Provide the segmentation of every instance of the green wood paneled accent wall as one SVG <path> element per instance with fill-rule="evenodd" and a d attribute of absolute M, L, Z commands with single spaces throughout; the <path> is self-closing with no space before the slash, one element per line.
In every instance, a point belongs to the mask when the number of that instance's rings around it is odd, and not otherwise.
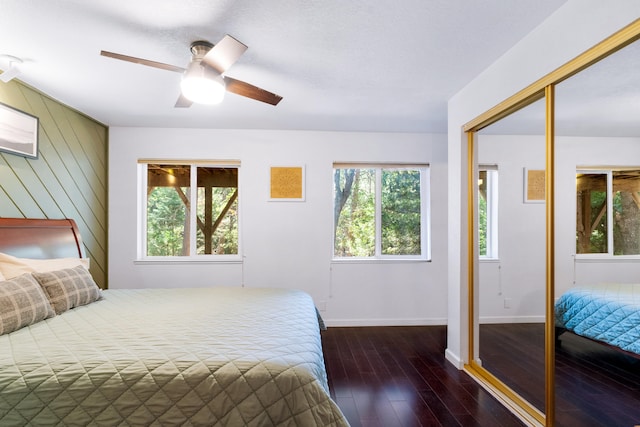
<path fill-rule="evenodd" d="M 68 107 L 17 81 L 0 82 L 0 102 L 39 118 L 39 154 L 37 160 L 0 152 L 0 217 L 57 218 L 73 218 L 77 223 L 83 239 L 87 256 L 91 258 L 91 272 L 97 284 L 103 288 L 107 288 L 107 218 L 108 128 L 92 119 Z"/>

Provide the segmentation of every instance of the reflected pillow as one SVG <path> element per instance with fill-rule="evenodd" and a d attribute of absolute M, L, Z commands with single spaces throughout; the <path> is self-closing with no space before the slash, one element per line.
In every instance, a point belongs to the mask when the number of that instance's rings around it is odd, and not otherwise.
<path fill-rule="evenodd" d="M 56 314 L 60 314 L 72 308 L 88 304 L 101 298 L 100 290 L 87 269 L 82 266 L 78 266 L 73 268 L 47 272 L 36 272 L 32 273 L 33 277 L 37 280 L 44 290 Z"/>
<path fill-rule="evenodd" d="M 29 274 L 25 274 L 9 280 L 0 282 L 0 335 L 5 334 L 35 323 L 55 315 L 47 297 L 38 282 Z"/>
<path fill-rule="evenodd" d="M 54 271 L 68 268 L 72 268 L 76 266 L 81 265 L 88 269 L 89 267 L 89 258 L 67 258 L 45 259 L 32 259 L 15 257 L 4 253 L 0 253 L 0 272 L 6 280 L 19 276 L 26 273 Z"/>

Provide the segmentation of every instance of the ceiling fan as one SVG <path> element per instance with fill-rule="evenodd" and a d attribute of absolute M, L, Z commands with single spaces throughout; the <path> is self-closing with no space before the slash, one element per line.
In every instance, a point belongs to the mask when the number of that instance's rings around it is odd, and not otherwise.
<path fill-rule="evenodd" d="M 225 91 L 231 92 L 246 97 L 273 105 L 277 105 L 283 97 L 245 82 L 223 75 L 239 58 L 246 51 L 247 46 L 230 36 L 226 34 L 223 39 L 215 45 L 206 41 L 196 41 L 191 44 L 190 48 L 192 55 L 191 61 L 186 68 L 102 50 L 100 54 L 104 56 L 170 71 L 182 73 L 181 94 L 174 107 L 183 108 L 188 107 L 195 103 L 213 104 L 221 101 Z"/>

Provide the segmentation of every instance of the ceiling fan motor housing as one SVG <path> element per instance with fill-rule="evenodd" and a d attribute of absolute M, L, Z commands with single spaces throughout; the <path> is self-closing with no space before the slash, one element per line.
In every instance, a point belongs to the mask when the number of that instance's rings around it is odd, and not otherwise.
<path fill-rule="evenodd" d="M 190 49 L 194 59 L 202 59 L 211 49 L 214 45 L 209 42 L 200 40 L 194 42 L 190 45 Z"/>
<path fill-rule="evenodd" d="M 225 83 L 223 78 L 217 71 L 203 63 L 203 58 L 212 48 L 214 44 L 204 41 L 196 41 L 191 44 L 190 49 L 193 55 L 190 63 L 184 73 L 181 84 L 181 91 L 183 96 L 193 102 L 201 104 L 217 104 L 221 102 L 224 96 L 225 88 Z"/>

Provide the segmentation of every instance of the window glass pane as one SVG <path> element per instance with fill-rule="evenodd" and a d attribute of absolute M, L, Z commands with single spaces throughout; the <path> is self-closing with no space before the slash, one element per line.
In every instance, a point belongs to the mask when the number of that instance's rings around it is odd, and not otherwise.
<path fill-rule="evenodd" d="M 381 254 L 386 255 L 421 255 L 421 229 L 420 170 L 383 169 L 381 179 Z"/>
<path fill-rule="evenodd" d="M 607 209 L 607 175 L 602 173 L 577 173 L 576 181 L 577 193 L 577 218 L 576 249 L 577 253 L 608 253 Z"/>
<path fill-rule="evenodd" d="M 197 254 L 238 254 L 238 168 L 206 167 L 197 167 L 197 174 Z"/>
<path fill-rule="evenodd" d="M 631 170 L 627 171 L 613 171 L 613 229 L 614 255 L 635 255 L 640 254 L 640 196 L 639 192 L 640 188 L 640 170 Z"/>
<path fill-rule="evenodd" d="M 375 255 L 375 169 L 349 169 L 334 169 L 334 255 L 340 257 L 370 257 Z"/>
<path fill-rule="evenodd" d="M 189 235 L 189 199 L 190 177 L 190 165 L 174 165 L 148 164 L 147 169 L 147 256 L 181 256 L 188 255 Z"/>
<path fill-rule="evenodd" d="M 479 249 L 479 256 L 487 256 L 487 233 L 488 229 L 487 214 L 487 197 L 488 179 L 486 170 L 479 171 L 478 188 L 478 227 Z"/>

